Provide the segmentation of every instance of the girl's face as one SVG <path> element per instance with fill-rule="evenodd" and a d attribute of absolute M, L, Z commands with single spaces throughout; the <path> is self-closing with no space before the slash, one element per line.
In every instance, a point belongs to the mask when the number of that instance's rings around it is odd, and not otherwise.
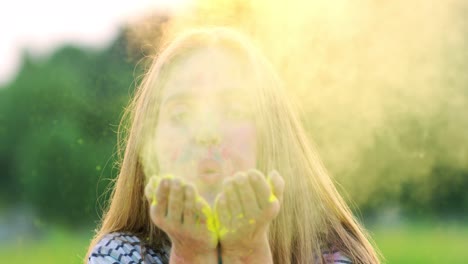
<path fill-rule="evenodd" d="M 161 173 L 169 173 L 194 183 L 200 193 L 208 202 L 213 203 L 214 199 L 220 190 L 223 180 L 231 176 L 237 171 L 241 171 L 256 167 L 256 130 L 253 118 L 251 98 L 247 92 L 252 88 L 253 82 L 250 78 L 247 65 L 235 56 L 232 52 L 219 48 L 212 47 L 197 50 L 176 62 L 172 67 L 163 91 L 156 136 L 156 150 Z"/>

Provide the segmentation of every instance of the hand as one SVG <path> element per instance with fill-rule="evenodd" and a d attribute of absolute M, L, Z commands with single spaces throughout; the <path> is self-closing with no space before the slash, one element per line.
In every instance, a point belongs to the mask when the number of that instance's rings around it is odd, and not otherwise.
<path fill-rule="evenodd" d="M 218 196 L 215 205 L 219 237 L 223 262 L 236 261 L 259 263 L 272 263 L 271 251 L 269 246 L 268 237 L 268 228 L 271 221 L 278 215 L 283 194 L 284 186 L 284 182 L 280 175 L 275 171 L 270 174 L 268 179 L 260 172 L 255 170 L 251 170 L 246 173 L 239 173 L 224 182 L 223 190 Z"/>
<path fill-rule="evenodd" d="M 194 186 L 183 182 L 181 179 L 173 178 L 168 177 L 164 178 L 153 176 L 149 181 L 145 188 L 145 196 L 151 202 L 150 210 L 150 214 L 152 222 L 165 232 L 170 238 L 172 243 L 171 256 L 171 263 L 176 262 L 172 259 L 180 259 L 180 262 L 199 260 L 198 262 L 208 263 L 207 259 L 213 259 L 215 264 L 217 260 L 217 246 L 218 242 L 212 210 L 206 201 L 198 195 Z"/>

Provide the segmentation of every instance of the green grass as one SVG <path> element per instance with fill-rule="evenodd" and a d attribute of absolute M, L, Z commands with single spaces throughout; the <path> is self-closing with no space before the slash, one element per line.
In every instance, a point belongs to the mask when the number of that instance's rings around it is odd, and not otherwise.
<path fill-rule="evenodd" d="M 385 227 L 381 226 L 371 229 L 371 233 L 374 239 L 384 256 L 387 263 L 408 263 L 415 264 L 422 263 L 426 264 L 431 263 L 449 263 L 453 264 L 458 263 L 468 263 L 468 222 L 466 225 L 443 223 L 445 224 L 416 223 L 398 227 Z"/>
<path fill-rule="evenodd" d="M 407 225 L 391 227 L 378 226 L 370 228 L 371 233 L 382 253 L 386 259 L 386 263 L 408 263 L 415 264 L 422 263 L 426 264 L 431 263 L 468 263 L 468 225 L 450 224 L 413 223 Z M 82 232 L 72 232 L 56 229 L 45 239 L 39 242 L 17 240 L 12 242 L 7 246 L 4 244 L 0 244 L 0 255 L 6 263 L 15 263 L 19 264 L 26 263 L 81 263 L 86 252 L 90 237 L 90 233 Z"/>
<path fill-rule="evenodd" d="M 88 232 L 75 232 L 65 231 L 61 229 L 56 229 L 51 231 L 47 237 L 40 241 L 24 240 L 20 238 L 10 242 L 8 245 L 0 244 L 0 255 L 5 262 L 3 263 L 14 263 L 16 264 L 31 263 L 45 264 L 60 263 L 82 264 L 90 239 L 91 234 Z"/>

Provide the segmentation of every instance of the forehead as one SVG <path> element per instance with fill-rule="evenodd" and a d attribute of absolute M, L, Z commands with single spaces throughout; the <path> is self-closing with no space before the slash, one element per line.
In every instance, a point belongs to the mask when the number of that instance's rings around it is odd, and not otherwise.
<path fill-rule="evenodd" d="M 191 52 L 181 57 L 170 67 L 168 77 L 163 89 L 162 96 L 163 101 L 175 96 L 197 96 L 208 99 L 214 97 L 250 97 L 249 93 L 253 90 L 255 83 L 251 67 L 245 58 L 230 50 L 217 47 L 206 47 Z"/>

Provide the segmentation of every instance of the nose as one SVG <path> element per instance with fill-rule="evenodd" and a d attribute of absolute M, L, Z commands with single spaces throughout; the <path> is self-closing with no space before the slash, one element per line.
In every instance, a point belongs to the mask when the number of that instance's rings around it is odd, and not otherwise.
<path fill-rule="evenodd" d="M 218 130 L 213 124 L 209 125 L 204 125 L 200 127 L 199 128 L 195 136 L 195 140 L 198 145 L 207 147 L 219 145 L 221 140 L 219 131 Z"/>
<path fill-rule="evenodd" d="M 194 139 L 197 145 L 205 147 L 209 147 L 219 145 L 221 140 L 221 131 L 220 133 L 221 125 L 221 121 L 216 109 L 210 104 L 208 103 L 199 108 L 197 112 L 196 125 L 193 126 L 194 132 Z"/>

